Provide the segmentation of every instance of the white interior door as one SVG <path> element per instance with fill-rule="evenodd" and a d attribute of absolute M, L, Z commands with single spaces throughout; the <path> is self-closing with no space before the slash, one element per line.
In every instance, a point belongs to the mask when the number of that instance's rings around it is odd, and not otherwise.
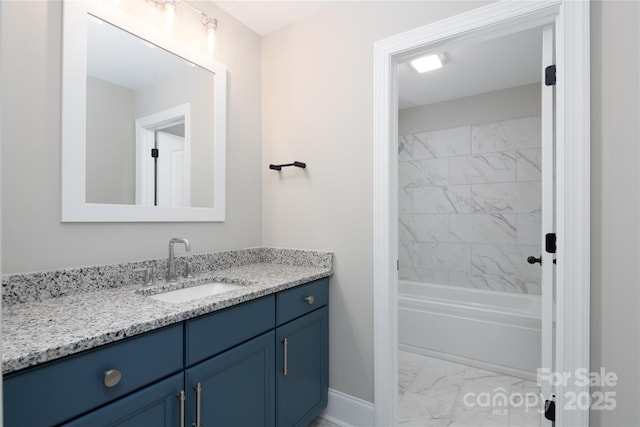
<path fill-rule="evenodd" d="M 157 206 L 163 206 L 183 207 L 188 206 L 188 194 L 185 161 L 185 145 L 184 138 L 163 132 L 157 132 L 157 140 L 156 142 L 159 153 L 157 160 L 156 178 L 157 182 L 156 190 L 157 194 Z"/>
<path fill-rule="evenodd" d="M 552 26 L 548 26 L 543 29 L 542 72 L 541 132 L 542 140 L 541 158 L 542 170 L 542 237 L 541 253 L 542 263 L 541 304 L 541 364 L 538 378 L 540 383 L 543 400 L 553 400 L 553 391 L 552 384 L 548 380 L 555 367 L 554 359 L 555 349 L 555 304 L 554 300 L 555 278 L 555 253 L 547 252 L 546 236 L 555 232 L 555 209 L 554 205 L 555 195 L 555 163 L 554 159 L 555 141 L 555 129 L 554 122 L 555 112 L 554 85 L 545 85 L 545 69 L 555 63 L 554 48 L 554 35 Z M 552 427 L 552 422 L 546 419 L 543 414 L 541 421 L 543 427 Z"/>

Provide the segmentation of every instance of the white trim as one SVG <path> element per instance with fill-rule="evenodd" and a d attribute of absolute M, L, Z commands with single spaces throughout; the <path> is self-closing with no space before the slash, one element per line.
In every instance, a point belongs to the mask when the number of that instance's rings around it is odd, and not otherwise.
<path fill-rule="evenodd" d="M 342 427 L 363 426 L 370 426 L 374 425 L 374 406 L 372 403 L 333 389 L 329 388 L 328 397 L 328 403 L 327 408 L 319 415 L 323 418 Z"/>
<path fill-rule="evenodd" d="M 3 64 L 3 48 L 2 50 L 4 35 L 3 37 L 4 31 L 2 31 L 3 13 L 4 3 L 0 1 L 0 64 Z M 3 125 L 2 121 L 4 106 L 4 96 L 2 87 L 0 85 L 0 147 L 2 147 L 2 129 Z M 3 425 L 2 420 L 4 419 L 3 414 L 3 379 L 0 375 L 0 427 Z M 2 332 L 0 327 L 0 356 L 2 353 Z M 2 265 L 1 258 L 2 260 L 1 248 L 0 251 L 0 276 L 2 273 Z M 2 81 L 3 73 L 2 68 L 0 68 L 0 81 Z M 0 225 L 1 221 L 1 196 L 0 199 Z M 0 227 L 0 241 L 2 236 L 1 225 Z M 0 323 L 2 320 L 2 314 L 0 310 Z M 2 295 L 2 291 L 0 287 L 0 298 Z M 2 157 L 0 154 L 0 166 L 1 164 Z"/>
<path fill-rule="evenodd" d="M 150 222 L 225 221 L 226 98 L 226 67 L 205 54 L 175 40 L 150 26 L 145 25 L 126 13 L 119 12 L 105 2 L 65 0 L 63 4 L 62 132 L 61 175 L 61 214 L 63 222 Z M 86 203 L 86 162 L 86 149 L 85 145 L 86 131 L 86 40 L 87 36 L 86 19 L 88 12 L 171 52 L 176 53 L 181 57 L 210 71 L 215 75 L 212 98 L 214 103 L 214 171 L 213 208 L 170 207 Z"/>
<path fill-rule="evenodd" d="M 557 303 L 556 334 L 556 371 L 574 374 L 579 367 L 589 369 L 590 335 L 589 315 L 590 301 L 590 53 L 589 49 L 590 31 L 589 2 L 577 1 L 565 1 L 556 22 L 556 60 L 558 66 L 556 95 L 557 121 L 556 131 L 557 139 L 557 242 L 556 299 Z M 556 426 L 587 426 L 589 421 L 589 410 L 556 411 Z M 556 408 L 564 407 L 565 397 L 572 394 L 589 393 L 588 385 L 580 387 L 571 382 L 565 387 L 558 389 Z"/>
<path fill-rule="evenodd" d="M 578 368 L 589 368 L 589 100 L 589 4 L 585 2 L 552 0 L 537 2 L 496 2 L 444 20 L 376 42 L 374 46 L 374 248 L 374 393 L 376 425 L 394 425 L 397 418 L 397 252 L 397 91 L 396 60 L 422 49 L 479 37 L 488 38 L 537 26 L 556 23 L 556 56 L 558 68 L 557 104 L 558 174 L 558 280 L 558 311 L 556 357 L 558 370 L 573 372 Z M 557 425 L 588 426 L 588 410 L 558 411 Z M 574 392 L 585 388 L 568 387 Z M 565 389 L 559 388 L 557 392 L 561 395 Z M 556 408 L 563 407 L 560 399 Z"/>
<path fill-rule="evenodd" d="M 541 151 L 542 165 L 541 182 L 542 210 L 540 235 L 542 264 L 541 297 L 541 342 L 540 349 L 541 355 L 539 368 L 547 370 L 551 372 L 553 368 L 553 336 L 554 304 L 554 267 L 553 260 L 556 255 L 545 252 L 545 234 L 556 232 L 554 221 L 555 214 L 554 203 L 554 122 L 554 86 L 541 85 Z M 553 25 L 543 27 L 542 40 L 541 82 L 545 80 L 545 67 L 554 64 L 554 32 Z M 540 385 L 543 398 L 547 400 L 552 398 L 552 386 L 550 381 L 542 381 Z M 552 427 L 552 422 L 541 416 L 541 426 Z"/>
<path fill-rule="evenodd" d="M 190 207 L 191 189 L 191 133 L 190 102 L 169 109 L 136 119 L 135 123 L 136 147 L 136 186 L 135 201 L 137 205 L 153 205 L 155 190 L 155 175 L 150 154 L 151 150 L 155 145 L 155 131 L 173 124 L 184 124 L 185 165 L 184 192 L 186 199 L 184 205 Z M 215 182 L 215 175 L 212 170 L 212 178 Z"/>

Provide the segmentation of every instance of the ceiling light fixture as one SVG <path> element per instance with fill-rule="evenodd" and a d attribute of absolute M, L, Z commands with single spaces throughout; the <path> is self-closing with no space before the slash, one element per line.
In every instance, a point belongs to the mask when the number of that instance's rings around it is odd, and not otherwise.
<path fill-rule="evenodd" d="M 429 71 L 441 68 L 445 62 L 445 58 L 444 54 L 440 53 L 436 53 L 419 57 L 412 60 L 410 62 L 411 67 L 419 73 L 423 73 Z"/>

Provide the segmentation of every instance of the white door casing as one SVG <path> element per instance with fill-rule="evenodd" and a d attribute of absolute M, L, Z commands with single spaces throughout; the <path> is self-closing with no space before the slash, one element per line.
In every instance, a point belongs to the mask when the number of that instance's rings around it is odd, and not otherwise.
<path fill-rule="evenodd" d="M 555 307 L 554 296 L 554 262 L 555 255 L 546 251 L 545 236 L 549 233 L 555 233 L 554 182 L 554 86 L 545 84 L 545 68 L 554 64 L 553 40 L 554 42 L 553 26 L 543 27 L 542 42 L 543 47 L 542 51 L 541 88 L 541 154 L 542 172 L 541 181 L 542 193 L 541 244 L 542 271 L 541 290 L 541 362 L 539 374 L 550 373 L 554 370 L 553 358 L 554 359 L 553 351 Z M 542 396 L 544 400 L 552 400 L 552 390 L 551 383 L 547 381 L 540 381 Z M 552 422 L 541 416 L 541 423 L 543 427 L 552 427 Z"/>
<path fill-rule="evenodd" d="M 496 2 L 444 20 L 378 41 L 374 45 L 374 316 L 374 408 L 376 425 L 395 425 L 397 417 L 397 278 L 396 261 L 398 256 L 397 115 L 397 64 L 415 52 L 454 43 L 492 38 L 543 25 L 551 25 L 555 32 L 555 50 L 557 71 L 555 128 L 556 132 L 556 190 L 557 234 L 556 299 L 557 315 L 555 343 L 555 371 L 573 375 L 577 369 L 589 369 L 589 77 L 589 2 L 552 0 L 537 2 Z M 566 401 L 572 395 L 589 392 L 588 386 L 570 382 L 556 387 L 556 426 L 588 426 L 588 407 L 564 410 Z"/>
<path fill-rule="evenodd" d="M 190 196 L 191 157 L 190 104 L 188 103 L 140 118 L 135 121 L 136 135 L 136 186 L 135 201 L 137 205 L 153 206 L 156 191 L 155 178 L 156 173 L 153 160 L 150 156 L 151 149 L 156 147 L 156 131 L 180 123 L 184 123 L 184 167 L 186 204 L 178 206 L 189 206 Z M 172 206 L 166 204 L 158 206 Z"/>

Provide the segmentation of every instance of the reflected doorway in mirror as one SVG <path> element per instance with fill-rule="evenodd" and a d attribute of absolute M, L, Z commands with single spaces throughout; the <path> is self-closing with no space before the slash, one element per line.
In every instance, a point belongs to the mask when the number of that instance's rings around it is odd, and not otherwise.
<path fill-rule="evenodd" d="M 135 123 L 136 129 L 136 204 L 151 206 L 182 207 L 190 207 L 191 181 L 191 170 L 190 153 L 191 149 L 190 114 L 190 104 L 187 103 L 164 111 L 137 119 Z"/>

